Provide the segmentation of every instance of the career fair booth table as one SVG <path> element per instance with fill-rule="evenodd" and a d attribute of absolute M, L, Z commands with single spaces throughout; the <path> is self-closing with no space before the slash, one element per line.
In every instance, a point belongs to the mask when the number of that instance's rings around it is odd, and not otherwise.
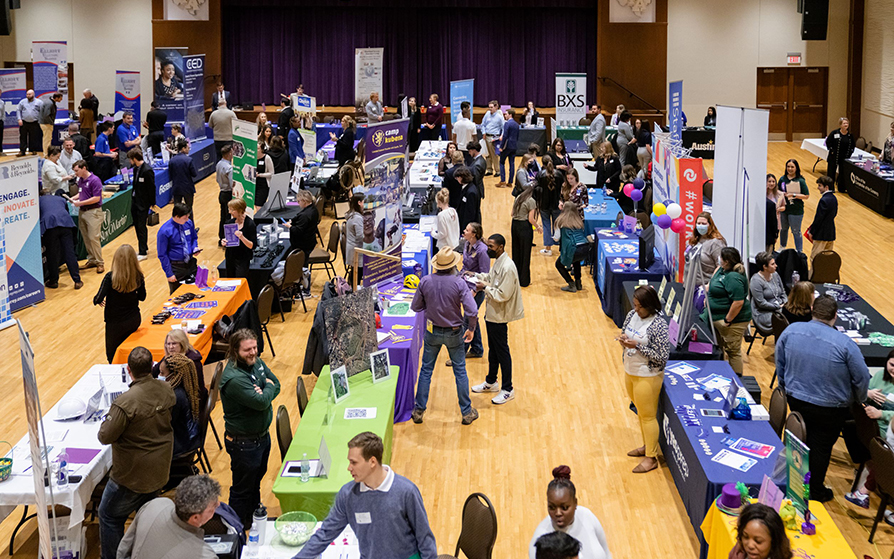
<path fill-rule="evenodd" d="M 376 433 L 384 442 L 383 464 L 389 464 L 391 459 L 394 416 L 395 392 L 401 371 L 398 366 L 392 365 L 390 377 L 375 384 L 369 369 L 348 378 L 349 396 L 336 404 L 332 395 L 330 367 L 324 366 L 313 391 L 273 485 L 273 492 L 280 502 L 282 512 L 301 511 L 312 513 L 319 521 L 326 517 L 340 488 L 353 479 L 347 469 L 347 443 L 360 432 L 370 431 Z M 299 466 L 305 454 L 310 459 L 320 459 L 320 441 L 324 438 L 331 463 L 327 477 L 312 477 L 306 482 L 301 482 Z"/>
<path fill-rule="evenodd" d="M 231 315 L 246 301 L 252 300 L 247 281 L 243 279 L 219 280 L 213 288 L 200 289 L 195 284 L 185 284 L 178 288 L 165 303 L 149 312 L 145 312 L 141 326 L 118 347 L 112 362 L 119 364 L 126 363 L 128 356 L 133 349 L 140 346 L 147 348 L 152 354 L 153 360 L 158 361 L 165 357 L 164 344 L 167 334 L 174 326 L 179 327 L 185 319 L 203 325 L 205 329 L 198 334 L 188 333 L 190 344 L 201 354 L 203 361 L 211 351 L 213 325 L 224 315 Z M 172 299 L 190 292 L 204 297 L 200 299 L 194 299 L 179 306 L 174 305 Z M 152 316 L 166 310 L 174 311 L 173 315 L 161 324 L 152 324 Z"/>
<path fill-rule="evenodd" d="M 274 271 L 280 262 L 284 262 L 291 249 L 288 233 L 279 233 L 278 245 L 268 245 L 264 248 L 255 247 L 246 278 L 252 299 L 256 300 L 261 291 L 269 282 Z M 220 278 L 228 278 L 225 258 L 217 267 Z M 278 304 L 274 301 L 275 309 Z"/>
<path fill-rule="evenodd" d="M 771 477 L 778 456 L 785 448 L 767 420 L 730 420 L 723 411 L 724 405 L 723 396 L 732 382 L 741 397 L 750 398 L 745 391 L 739 390 L 741 383 L 726 361 L 667 361 L 658 409 L 659 441 L 661 450 L 701 546 L 700 559 L 707 557 L 707 545 L 700 528 L 709 510 L 725 484 L 742 482 L 755 493 L 761 486 L 764 476 Z M 741 439 L 767 446 L 757 454 L 728 446 Z M 713 410 L 719 417 L 705 416 L 701 410 Z"/>
<path fill-rule="evenodd" d="M 823 505 L 815 501 L 810 501 L 810 511 L 812 516 L 811 523 L 816 524 L 816 535 L 807 535 L 799 530 L 785 530 L 790 543 L 793 557 L 816 559 L 856 559 L 855 555 Z M 736 545 L 738 516 L 723 512 L 713 503 L 700 528 L 708 545 L 706 559 L 727 559 L 730 551 Z"/>
<path fill-rule="evenodd" d="M 334 133 L 336 137 L 340 137 L 343 131 L 340 120 L 332 123 L 322 124 L 318 123 L 314 125 L 316 136 L 317 146 L 321 146 L 331 139 L 329 133 Z M 355 132 L 355 141 L 365 139 L 368 128 L 367 123 L 358 123 Z M 440 137 L 444 141 L 448 140 L 446 125 L 442 123 Z"/>
<path fill-rule="evenodd" d="M 60 422 L 59 404 L 72 398 L 78 398 L 87 403 L 104 385 L 108 393 L 127 391 L 130 379 L 122 380 L 124 372 L 122 365 L 94 365 L 68 391 L 65 396 L 44 415 L 43 420 L 49 461 L 51 465 L 63 450 L 68 454 L 68 474 L 81 476 L 81 480 L 60 486 L 54 483 L 52 490 L 55 503 L 70 509 L 69 527 L 73 528 L 83 521 L 86 507 L 95 488 L 112 467 L 111 447 L 100 444 L 97 438 L 101 420 L 86 422 L 83 417 Z M 30 449 L 29 437 L 27 433 L 13 448 L 11 455 L 13 461 L 11 475 L 8 480 L 0 484 L 0 521 L 11 515 L 16 506 L 24 505 L 25 509 L 19 527 L 26 521 L 30 507 L 36 504 Z M 105 394 L 99 404 L 100 410 L 107 410 L 109 406 Z M 50 503 L 49 487 L 45 499 Z"/>
<path fill-rule="evenodd" d="M 584 210 L 584 229 L 585 235 L 593 235 L 597 230 L 612 227 L 613 224 L 617 224 L 619 213 L 623 216 L 623 212 L 615 199 L 604 194 L 602 190 L 590 188 L 588 191 L 588 205 Z"/>
<path fill-rule="evenodd" d="M 257 557 L 267 559 L 290 559 L 303 549 L 304 545 L 296 546 L 290 546 L 284 543 L 277 531 L 275 525 L 275 520 L 268 520 L 264 534 L 264 541 L 260 542 Z M 361 559 L 359 543 L 349 524 L 325 550 L 320 557 L 324 559 Z M 314 532 L 322 527 L 322 522 L 317 522 Z M 208 542 L 214 536 L 206 536 L 204 541 Z"/>
<path fill-rule="evenodd" d="M 887 216 L 894 216 L 894 172 L 890 165 L 871 160 L 851 160 L 843 161 L 838 170 L 839 190 L 847 193 L 850 197 L 880 214 Z"/>
<path fill-rule="evenodd" d="M 800 149 L 807 151 L 815 156 L 816 160 L 813 165 L 814 172 L 817 164 L 821 161 L 826 161 L 828 157 L 828 150 L 825 144 L 825 138 L 812 138 L 808 139 L 803 139 Z M 871 159 L 875 159 L 875 156 L 856 147 L 853 153 L 853 158 Z"/>
<path fill-rule="evenodd" d="M 131 209 L 132 203 L 132 189 L 128 188 L 117 192 L 103 192 L 102 208 L 104 217 L 100 232 L 100 242 L 103 247 L 116 238 L 133 224 Z M 76 252 L 78 259 L 85 259 L 88 255 L 79 227 L 76 233 Z M 79 209 L 69 203 L 67 204 L 69 211 L 76 228 L 79 222 Z M 114 177 L 105 183 L 109 184 L 116 179 Z"/>
<path fill-rule="evenodd" d="M 613 229 L 602 229 L 595 232 L 597 246 L 595 268 L 595 282 L 601 301 L 604 313 L 620 328 L 626 315 L 623 312 L 623 282 L 643 279 L 653 282 L 660 282 L 667 272 L 656 251 L 655 261 L 648 270 L 640 270 L 638 266 L 639 254 L 639 240 L 636 233 L 629 234 Z"/>
<path fill-rule="evenodd" d="M 534 125 L 528 126 L 520 125 L 517 146 L 516 155 L 519 156 L 523 155 L 531 144 L 536 144 L 539 149 L 539 153 L 541 156 L 545 154 L 548 148 L 546 127 Z M 477 124 L 477 138 L 480 142 L 484 142 L 481 125 Z"/>
<path fill-rule="evenodd" d="M 835 327 L 850 337 L 857 343 L 868 367 L 884 367 L 887 362 L 887 357 L 894 346 L 894 326 L 883 316 L 847 285 L 829 284 L 816 284 L 817 294 L 828 294 L 834 297 L 838 302 L 838 313 Z"/>

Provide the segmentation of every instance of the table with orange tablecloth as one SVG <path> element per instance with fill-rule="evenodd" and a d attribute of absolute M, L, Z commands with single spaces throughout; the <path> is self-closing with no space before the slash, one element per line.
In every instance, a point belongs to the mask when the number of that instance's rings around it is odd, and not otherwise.
<path fill-rule="evenodd" d="M 824 507 L 821 503 L 811 501 L 810 510 L 814 518 L 813 522 L 816 526 L 816 534 L 811 536 L 795 531 L 786 530 L 794 556 L 815 559 L 856 559 L 855 555 Z M 719 510 L 715 502 L 711 507 L 700 528 L 708 545 L 707 559 L 727 559 L 736 541 L 736 530 L 738 517 L 726 514 Z"/>
<path fill-rule="evenodd" d="M 231 315 L 247 300 L 252 299 L 246 279 L 240 279 L 234 291 L 214 291 L 210 289 L 200 289 L 193 284 L 183 284 L 166 303 L 175 297 L 191 292 L 204 295 L 203 299 L 196 299 L 192 301 L 216 301 L 218 306 L 200 309 L 206 311 L 199 319 L 205 326 L 205 330 L 197 335 L 189 334 L 189 341 L 202 356 L 203 360 L 208 356 L 212 343 L 212 327 L 223 315 Z M 162 324 L 152 324 L 150 317 L 171 306 L 160 305 L 144 316 L 141 326 L 118 347 L 112 363 L 119 364 L 126 363 L 129 353 L 136 347 L 143 346 L 150 350 L 154 360 L 159 361 L 164 357 L 164 344 L 167 333 L 171 330 L 173 324 L 179 324 L 179 320 L 170 318 Z"/>

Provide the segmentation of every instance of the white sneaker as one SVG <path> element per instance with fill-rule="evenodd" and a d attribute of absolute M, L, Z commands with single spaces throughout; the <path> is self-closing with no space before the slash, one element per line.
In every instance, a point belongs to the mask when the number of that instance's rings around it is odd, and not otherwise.
<path fill-rule="evenodd" d="M 504 404 L 511 400 L 515 398 L 514 389 L 510 391 L 501 390 L 499 394 L 494 398 L 492 399 L 492 403 L 497 405 Z"/>
<path fill-rule="evenodd" d="M 138 255 L 137 257 L 138 261 L 144 261 L 148 259 L 148 256 L 146 255 Z"/>
<path fill-rule="evenodd" d="M 552 253 L 551 249 L 545 248 L 540 250 L 540 253 L 544 255 L 551 256 L 552 254 Z"/>
<path fill-rule="evenodd" d="M 497 383 L 490 384 L 486 382 L 481 383 L 481 384 L 471 387 L 471 391 L 475 393 L 494 392 L 500 391 L 499 390 Z"/>

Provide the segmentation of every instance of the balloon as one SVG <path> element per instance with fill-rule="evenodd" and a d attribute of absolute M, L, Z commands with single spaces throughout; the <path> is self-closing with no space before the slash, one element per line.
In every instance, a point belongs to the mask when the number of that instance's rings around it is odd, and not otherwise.
<path fill-rule="evenodd" d="M 643 190 L 645 187 L 645 181 L 641 178 L 636 178 L 632 183 L 635 189 L 639 190 Z"/>
<path fill-rule="evenodd" d="M 657 225 L 658 217 L 653 211 L 650 216 L 650 222 Z"/>
<path fill-rule="evenodd" d="M 643 198 L 643 192 L 634 188 L 629 194 L 630 197 L 633 201 L 638 202 L 642 200 Z"/>
<path fill-rule="evenodd" d="M 681 218 L 674 218 L 671 223 L 671 228 L 673 232 L 679 233 L 685 229 L 685 220 Z"/>
<path fill-rule="evenodd" d="M 672 223 L 672 219 L 665 214 L 661 214 L 663 215 L 658 216 L 657 225 L 663 229 L 666 229 L 670 227 Z"/>
<path fill-rule="evenodd" d="M 655 215 L 660 216 L 665 215 L 667 210 L 665 205 L 661 203 L 657 203 L 653 205 L 653 212 Z"/>
<path fill-rule="evenodd" d="M 682 214 L 682 209 L 680 205 L 675 203 L 672 203 L 666 207 L 666 213 L 673 219 L 679 218 Z"/>
<path fill-rule="evenodd" d="M 625 195 L 630 196 L 631 193 L 634 189 L 632 184 L 628 183 L 623 187 L 623 191 Z"/>

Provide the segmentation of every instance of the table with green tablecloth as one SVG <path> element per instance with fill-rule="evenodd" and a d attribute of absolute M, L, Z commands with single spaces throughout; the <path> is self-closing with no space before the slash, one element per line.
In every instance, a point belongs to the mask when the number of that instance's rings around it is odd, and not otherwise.
<path fill-rule="evenodd" d="M 383 463 L 390 463 L 392 446 L 395 393 L 400 367 L 391 366 L 391 377 L 374 385 L 370 371 L 365 371 L 349 378 L 349 396 L 336 405 L 330 395 L 331 379 L 329 366 L 325 366 L 321 372 L 304 413 L 296 430 L 282 466 L 274 482 L 273 491 L 279 500 L 282 512 L 297 511 L 309 512 L 321 520 L 326 517 L 340 488 L 353 479 L 347 470 L 347 443 L 356 435 L 365 431 L 374 432 L 382 438 L 384 443 Z M 286 477 L 282 475 L 288 461 L 301 461 L 305 452 L 310 460 L 319 458 L 319 448 L 321 437 L 325 438 L 331 459 L 331 469 L 327 478 L 312 478 L 307 482 L 302 482 L 299 477 Z M 350 408 L 376 408 L 376 416 L 372 419 L 345 419 L 345 411 Z"/>
<path fill-rule="evenodd" d="M 133 224 L 131 209 L 132 201 L 132 189 L 128 188 L 107 198 L 103 198 L 102 207 L 104 218 L 100 234 L 101 245 L 105 246 Z M 84 243 L 79 230 L 77 234 L 77 258 L 82 260 L 88 257 Z M 79 220 L 79 210 L 72 205 L 68 204 L 70 214 L 77 228 Z M 111 261 L 110 257 L 106 260 Z"/>

